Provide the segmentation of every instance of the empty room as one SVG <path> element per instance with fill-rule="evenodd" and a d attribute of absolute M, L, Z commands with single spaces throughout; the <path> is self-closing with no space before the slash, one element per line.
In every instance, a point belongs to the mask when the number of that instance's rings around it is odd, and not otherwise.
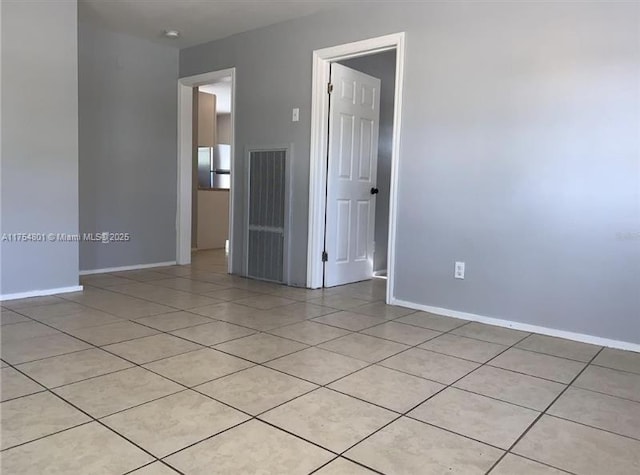
<path fill-rule="evenodd" d="M 625 475 L 640 473 L 640 2 L 636 0 L 371 1 L 367 0 L 0 0 L 0 472 L 4 475 L 230 475 L 364 475 L 368 474 Z"/>

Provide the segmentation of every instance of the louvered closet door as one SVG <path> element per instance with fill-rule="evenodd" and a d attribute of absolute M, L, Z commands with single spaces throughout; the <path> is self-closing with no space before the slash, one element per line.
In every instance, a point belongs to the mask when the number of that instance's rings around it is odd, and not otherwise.
<path fill-rule="evenodd" d="M 285 205 L 285 191 L 286 150 L 266 150 L 264 151 L 252 151 L 249 155 L 249 211 L 248 234 L 248 276 L 270 281 L 284 282 Z"/>

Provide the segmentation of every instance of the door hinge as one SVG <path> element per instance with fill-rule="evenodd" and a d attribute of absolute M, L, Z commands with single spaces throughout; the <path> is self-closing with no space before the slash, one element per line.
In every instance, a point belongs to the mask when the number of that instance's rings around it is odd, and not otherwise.
<path fill-rule="evenodd" d="M 326 251 L 323 251 L 322 254 L 322 262 L 327 262 L 328 260 L 328 255 Z"/>
<path fill-rule="evenodd" d="M 329 94 L 331 94 L 333 90 L 333 85 L 332 83 L 328 83 L 327 88 L 328 95 Z"/>

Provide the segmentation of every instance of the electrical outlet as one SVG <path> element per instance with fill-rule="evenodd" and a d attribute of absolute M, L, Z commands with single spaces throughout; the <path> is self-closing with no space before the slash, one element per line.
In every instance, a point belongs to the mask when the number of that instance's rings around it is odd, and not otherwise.
<path fill-rule="evenodd" d="M 457 261 L 455 262 L 454 273 L 454 278 L 459 279 L 464 279 L 465 277 L 465 262 Z"/>
<path fill-rule="evenodd" d="M 299 120 L 299 108 L 293 108 L 292 113 L 292 122 L 298 122 Z"/>

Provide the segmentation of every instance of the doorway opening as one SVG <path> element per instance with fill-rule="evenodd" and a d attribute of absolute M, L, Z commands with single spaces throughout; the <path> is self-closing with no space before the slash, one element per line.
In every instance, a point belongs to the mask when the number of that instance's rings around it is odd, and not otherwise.
<path fill-rule="evenodd" d="M 309 229 L 307 286 L 311 288 L 327 287 L 371 279 L 377 276 L 387 276 L 386 301 L 390 301 L 393 295 L 393 273 L 395 242 L 397 175 L 398 166 L 404 47 L 404 34 L 400 33 L 325 49 L 314 51 Z"/>
<path fill-rule="evenodd" d="M 212 83 L 193 88 L 193 164 L 192 225 L 192 235 L 191 239 L 192 251 L 196 252 L 215 249 L 229 251 L 229 209 L 231 186 L 231 75 Z"/>
<path fill-rule="evenodd" d="M 176 223 L 176 260 L 179 265 L 191 264 L 192 252 L 200 250 L 223 249 L 228 253 L 227 272 L 232 273 L 234 199 L 233 186 L 234 174 L 233 170 L 234 144 L 235 67 L 180 79 L 178 85 L 178 134 L 179 138 L 177 195 L 178 201 Z"/>

